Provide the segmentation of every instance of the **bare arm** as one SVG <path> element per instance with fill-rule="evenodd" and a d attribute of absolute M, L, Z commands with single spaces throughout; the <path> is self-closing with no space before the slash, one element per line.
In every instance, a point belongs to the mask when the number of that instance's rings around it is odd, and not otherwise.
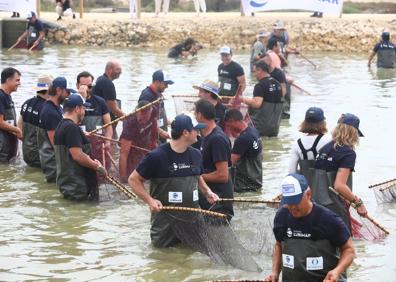
<path fill-rule="evenodd" d="M 51 131 L 47 131 L 47 135 L 52 146 L 54 146 L 54 140 L 55 130 L 49 130 Z"/>
<path fill-rule="evenodd" d="M 262 97 L 257 97 L 259 96 L 251 98 L 245 97 L 241 97 L 242 102 L 251 107 L 257 109 L 261 107 L 263 102 L 264 102 Z"/>
<path fill-rule="evenodd" d="M 282 253 L 281 243 L 278 241 L 276 241 L 274 248 L 272 259 L 272 272 L 270 275 L 266 277 L 264 281 L 273 282 L 277 282 L 279 279 L 279 275 L 281 271 Z"/>
<path fill-rule="evenodd" d="M 210 204 L 212 204 L 216 202 L 219 198 L 216 194 L 212 192 L 212 191 L 208 186 L 204 180 L 202 176 L 200 176 L 198 180 L 198 186 L 201 192 L 206 198 Z"/>
<path fill-rule="evenodd" d="M 141 176 L 135 169 L 132 174 L 129 176 L 128 183 L 136 195 L 147 204 L 148 204 L 151 212 L 158 212 L 160 211 L 162 207 L 162 203 L 159 201 L 151 197 L 144 187 L 144 182 L 147 180 Z"/>
<path fill-rule="evenodd" d="M 127 171 L 127 161 L 130 150 L 131 141 L 121 138 L 123 139 L 120 140 L 121 144 L 120 154 L 119 165 L 119 171 L 121 179 L 123 180 L 128 178 Z"/>
<path fill-rule="evenodd" d="M 360 200 L 357 196 L 353 194 L 350 188 L 347 184 L 348 177 L 351 172 L 352 171 L 348 168 L 339 168 L 337 172 L 337 173 L 334 185 L 334 189 L 338 191 L 341 195 L 351 202 L 356 202 Z M 357 208 L 357 212 L 362 216 L 366 216 L 367 215 L 367 211 L 363 203 L 361 206 Z"/>
<path fill-rule="evenodd" d="M 125 116 L 125 114 L 118 106 L 117 102 L 114 100 L 109 100 L 107 101 L 106 102 L 106 103 L 109 108 L 113 114 L 114 114 L 118 117 L 119 117 Z"/>
<path fill-rule="evenodd" d="M 214 165 L 216 166 L 216 170 L 210 173 L 207 173 L 202 175 L 203 179 L 207 182 L 220 183 L 227 183 L 228 181 L 228 162 L 224 161 L 220 162 L 218 162 Z"/>
<path fill-rule="evenodd" d="M 237 77 L 237 79 L 239 83 L 240 88 L 240 92 L 243 93 L 246 88 L 246 80 L 245 75 L 244 75 Z"/>
<path fill-rule="evenodd" d="M 374 51 L 372 51 L 369 56 L 368 63 L 368 67 L 370 67 L 373 59 L 376 54 L 376 52 Z"/>
<path fill-rule="evenodd" d="M 101 165 L 99 161 L 97 160 L 92 160 L 88 155 L 84 153 L 80 147 L 71 147 L 73 148 L 69 148 L 69 151 L 74 161 L 75 161 L 80 165 L 91 169 L 96 171 L 97 170 L 98 170 Z"/>
<path fill-rule="evenodd" d="M 26 38 L 28 34 L 28 32 L 26 29 L 18 38 L 16 42 L 17 43 L 18 43 Z"/>
<path fill-rule="evenodd" d="M 17 136 L 18 139 L 21 139 L 22 137 L 22 130 L 16 126 L 14 126 L 8 123 L 4 120 L 4 115 L 0 114 L 0 129 L 11 133 Z"/>
<path fill-rule="evenodd" d="M 349 240 L 340 248 L 340 257 L 337 266 L 332 270 L 328 272 L 324 280 L 326 282 L 334 282 L 338 281 L 338 279 L 341 273 L 345 271 L 351 264 L 352 263 L 355 256 L 355 251 L 351 239 L 347 239 Z"/>
<path fill-rule="evenodd" d="M 44 31 L 40 31 L 39 34 L 39 35 L 38 39 L 34 41 L 33 46 L 37 46 L 41 41 L 44 37 L 45 36 L 45 32 Z"/>
<path fill-rule="evenodd" d="M 282 93 L 282 97 L 285 97 L 287 93 L 286 83 L 280 83 Z"/>
<path fill-rule="evenodd" d="M 17 126 L 21 131 L 23 134 L 23 119 L 21 114 L 18 119 Z"/>
<path fill-rule="evenodd" d="M 234 167 L 238 161 L 241 157 L 239 154 L 236 154 L 232 153 L 231 156 L 231 162 Z"/>

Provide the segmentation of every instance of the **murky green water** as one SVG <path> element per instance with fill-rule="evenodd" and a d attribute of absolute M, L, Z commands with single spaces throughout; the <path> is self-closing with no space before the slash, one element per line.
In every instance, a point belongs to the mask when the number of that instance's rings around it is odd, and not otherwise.
<path fill-rule="evenodd" d="M 115 201 L 97 204 L 75 203 L 63 200 L 55 186 L 45 184 L 41 173 L 20 163 L 13 166 L 0 165 L 0 281 L 38 280 L 155 281 L 198 281 L 214 279 L 263 279 L 270 269 L 270 255 L 261 256 L 260 264 L 265 270 L 261 273 L 250 273 L 212 263 L 206 256 L 179 248 L 163 250 L 153 249 L 149 239 L 149 212 L 145 205 L 132 201 Z M 391 231 L 391 235 L 382 243 L 355 242 L 358 256 L 350 270 L 350 281 L 394 281 L 396 253 L 392 250 L 396 247 L 395 204 L 377 205 L 373 192 L 366 187 L 371 184 L 396 177 L 396 152 L 395 148 L 396 132 L 394 128 L 396 103 L 396 70 L 378 71 L 374 68 L 370 72 L 366 66 L 366 57 L 331 54 L 313 54 L 309 57 L 319 66 L 317 70 L 300 58 L 293 58 L 289 75 L 293 76 L 298 84 L 315 95 L 309 96 L 296 93 L 293 98 L 290 121 L 283 121 L 278 138 L 264 139 L 264 183 L 263 198 L 269 198 L 277 193 L 280 180 L 287 173 L 288 153 L 292 143 L 298 136 L 297 127 L 302 120 L 307 108 L 315 105 L 323 108 L 330 128 L 334 128 L 338 116 L 344 112 L 352 112 L 360 117 L 362 130 L 365 135 L 357 150 L 357 163 L 354 178 L 354 190 L 366 201 L 369 212 Z M 1 50 L 1 68 L 12 65 L 22 72 L 22 87 L 12 96 L 18 108 L 22 102 L 33 95 L 32 88 L 38 76 L 43 74 L 62 75 L 75 79 L 78 72 L 86 70 L 97 76 L 102 74 L 106 61 L 110 58 L 118 58 L 124 68 L 120 79 L 115 81 L 117 92 L 123 101 L 125 111 L 131 111 L 141 90 L 150 83 L 152 72 L 158 68 L 164 68 L 172 74 L 176 83 L 167 90 L 167 94 L 184 94 L 193 92 L 191 85 L 208 78 L 214 80 L 219 59 L 215 52 L 206 51 L 201 53 L 198 58 L 181 62 L 170 61 L 162 54 L 145 50 L 70 48 L 46 48 L 43 53 L 30 55 L 20 51 L 8 52 Z M 248 68 L 248 52 L 235 54 L 234 59 Z M 170 96 L 166 103 L 172 117 L 175 112 L 173 102 Z M 254 83 L 248 74 L 248 95 L 252 91 Z M 252 216 L 242 220 L 254 223 L 256 219 Z"/>

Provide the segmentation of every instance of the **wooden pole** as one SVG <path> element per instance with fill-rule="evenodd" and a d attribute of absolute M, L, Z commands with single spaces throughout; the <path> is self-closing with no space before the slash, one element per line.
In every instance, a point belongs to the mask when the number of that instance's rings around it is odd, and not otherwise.
<path fill-rule="evenodd" d="M 245 15 L 244 8 L 241 0 L 240 4 L 240 8 L 241 16 L 244 17 Z"/>
<path fill-rule="evenodd" d="M 84 18 L 83 17 L 84 8 L 83 5 L 83 0 L 80 0 L 79 3 L 79 9 L 80 19 Z"/>
<path fill-rule="evenodd" d="M 40 16 L 41 4 L 40 0 L 36 0 L 36 14 L 39 19 Z"/>
<path fill-rule="evenodd" d="M 141 19 L 141 0 L 137 0 L 136 4 L 137 4 L 136 10 L 136 14 L 138 19 Z"/>

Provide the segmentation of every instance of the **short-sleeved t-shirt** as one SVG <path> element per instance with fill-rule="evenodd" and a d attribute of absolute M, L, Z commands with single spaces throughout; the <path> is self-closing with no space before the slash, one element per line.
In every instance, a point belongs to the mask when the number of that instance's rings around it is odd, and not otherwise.
<path fill-rule="evenodd" d="M 28 22 L 26 27 L 27 31 L 30 27 L 32 27 L 38 32 L 42 31 L 44 30 L 44 26 L 42 22 L 40 20 L 36 20 L 34 23 Z"/>
<path fill-rule="evenodd" d="M 220 127 L 216 127 L 210 134 L 202 138 L 201 149 L 203 161 L 202 163 L 203 165 L 204 173 L 208 173 L 212 172 L 216 170 L 215 164 L 218 162 L 227 162 L 230 166 L 231 145 L 229 140 Z"/>
<path fill-rule="evenodd" d="M 89 142 L 85 135 L 79 126 L 69 119 L 63 119 L 60 123 L 58 127 L 55 132 L 54 141 L 54 145 L 62 145 L 69 149 L 77 147 L 82 149 L 84 145 L 89 143 Z"/>
<path fill-rule="evenodd" d="M 280 83 L 286 83 L 286 78 L 285 74 L 281 69 L 277 68 L 275 68 L 270 74 L 272 78 L 273 78 L 279 82 Z"/>
<path fill-rule="evenodd" d="M 352 171 L 354 171 L 355 164 L 356 158 L 356 152 L 349 147 L 344 145 L 334 148 L 334 141 L 332 141 L 327 144 L 323 146 L 320 150 L 315 163 L 315 168 L 324 170 L 328 172 L 336 172 L 340 168 L 348 168 Z"/>
<path fill-rule="evenodd" d="M 23 106 L 22 104 L 20 115 L 22 116 L 23 123 L 24 122 L 31 124 L 35 126 L 39 126 L 39 119 L 41 110 L 46 100 L 40 96 L 36 96 L 24 102 Z"/>
<path fill-rule="evenodd" d="M 228 65 L 224 65 L 224 63 L 221 63 L 218 67 L 218 75 L 219 77 L 223 77 L 231 79 L 237 82 L 238 82 L 236 78 L 244 75 L 244 71 L 241 65 L 233 61 L 231 61 Z"/>
<path fill-rule="evenodd" d="M 258 131 L 254 128 L 250 127 L 247 127 L 236 139 L 234 143 L 234 145 L 232 149 L 232 153 L 235 154 L 240 155 L 241 158 L 254 158 L 258 156 L 262 151 L 262 145 Z"/>
<path fill-rule="evenodd" d="M 189 147 L 184 153 L 178 153 L 173 151 L 169 143 L 166 143 L 157 148 L 146 155 L 139 164 L 136 170 L 143 178 L 147 179 L 194 176 L 201 174 L 201 167 L 202 157 L 200 151 L 191 147 Z"/>
<path fill-rule="evenodd" d="M 220 102 L 218 102 L 215 107 L 215 112 L 216 112 L 215 116 L 215 120 L 217 125 L 221 126 L 224 120 L 226 109 L 226 107 Z"/>
<path fill-rule="evenodd" d="M 109 113 L 109 109 L 104 99 L 98 96 L 92 95 L 91 95 L 89 99 L 88 99 L 85 101 L 91 105 L 92 106 L 86 107 L 85 108 L 85 115 L 88 116 L 102 116 L 108 113 Z"/>
<path fill-rule="evenodd" d="M 114 84 L 107 76 L 108 75 L 104 74 L 102 75 L 97 78 L 95 86 L 93 87 L 92 94 L 101 97 L 106 101 L 115 101 L 116 99 L 116 92 Z"/>
<path fill-rule="evenodd" d="M 351 236 L 347 227 L 340 217 L 328 209 L 320 205 L 313 203 L 313 208 L 310 214 L 301 218 L 294 218 L 290 213 L 286 207 L 283 207 L 278 210 L 275 217 L 273 230 L 276 240 L 280 242 L 290 238 L 293 239 L 310 240 L 315 241 L 325 239 L 329 240 L 332 245 L 336 247 L 340 247 L 344 245 Z"/>
<path fill-rule="evenodd" d="M 11 95 L 7 95 L 7 94 L 2 91 L 4 90 L 0 90 L 0 114 L 4 116 L 5 115 L 5 111 L 10 109 L 14 107 L 14 105 L 13 101 L 11 97 Z"/>
<path fill-rule="evenodd" d="M 262 97 L 264 101 L 265 102 L 276 103 L 280 103 L 282 98 L 282 95 L 280 83 L 271 77 L 266 77 L 262 79 L 255 85 L 253 93 L 254 98 L 255 97 Z"/>
<path fill-rule="evenodd" d="M 150 120 L 142 125 L 137 119 L 136 115 L 134 115 L 124 120 L 123 125 L 123 130 L 120 137 L 120 140 L 123 139 L 130 141 L 135 145 L 145 147 L 149 146 L 150 139 L 153 125 L 155 126 L 154 122 Z"/>
<path fill-rule="evenodd" d="M 257 60 L 256 57 L 265 54 L 266 50 L 266 48 L 262 42 L 258 40 L 253 44 L 251 52 L 251 56 L 250 60 L 252 64 L 253 63 Z"/>
<path fill-rule="evenodd" d="M 157 93 L 149 86 L 142 91 L 140 96 L 139 98 L 139 102 L 144 100 L 149 102 L 153 102 L 158 99 L 162 97 L 162 94 Z M 165 109 L 164 103 L 162 100 L 160 103 L 160 107 L 158 107 L 158 103 L 152 106 L 152 118 L 153 118 L 158 120 L 160 117 L 160 109 L 161 111 L 165 111 Z"/>
<path fill-rule="evenodd" d="M 390 42 L 384 43 L 385 42 L 380 42 L 376 44 L 373 50 L 374 52 L 378 52 L 378 50 L 383 49 L 390 49 L 395 51 L 396 54 L 396 47 L 393 43 L 389 41 Z"/>
<path fill-rule="evenodd" d="M 60 121 L 62 120 L 63 116 L 63 111 L 61 107 L 56 105 L 50 100 L 47 100 L 43 105 L 40 113 L 39 126 L 40 127 L 47 131 L 51 131 L 56 129 Z"/>

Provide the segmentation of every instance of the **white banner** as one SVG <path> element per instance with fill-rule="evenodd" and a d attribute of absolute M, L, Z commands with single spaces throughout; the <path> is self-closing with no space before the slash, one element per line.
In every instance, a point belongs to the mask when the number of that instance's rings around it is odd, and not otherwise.
<path fill-rule="evenodd" d="M 304 10 L 321 12 L 330 14 L 341 15 L 342 11 L 343 4 L 343 0 L 241 0 L 245 14 L 248 14 L 252 12 L 261 11 L 287 10 L 295 9 L 298 10 Z"/>
<path fill-rule="evenodd" d="M 0 0 L 0 11 L 4 11 L 17 12 L 21 13 L 21 17 L 25 17 L 30 11 L 36 12 L 36 1 L 38 0 Z"/>

